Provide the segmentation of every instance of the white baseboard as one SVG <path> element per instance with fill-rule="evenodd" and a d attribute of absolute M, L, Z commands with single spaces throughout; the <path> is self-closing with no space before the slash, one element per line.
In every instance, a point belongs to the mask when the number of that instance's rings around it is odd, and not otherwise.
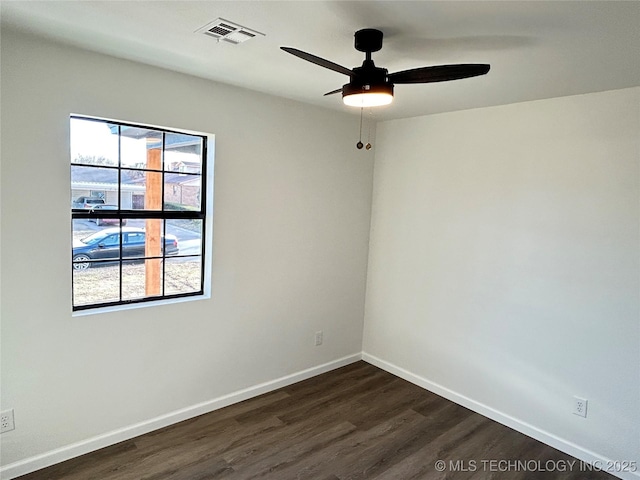
<path fill-rule="evenodd" d="M 578 459 L 595 466 L 601 466 L 604 470 L 608 464 L 616 462 L 536 427 L 458 393 L 438 384 L 365 352 L 362 352 L 362 360 L 386 371 L 471 410 L 561 451 Z M 640 472 L 608 472 L 624 480 L 640 480 Z"/>
<path fill-rule="evenodd" d="M 0 479 L 8 480 L 117 443 L 195 417 L 257 396 L 327 372 L 361 360 L 361 354 L 357 353 L 314 367 L 263 383 L 217 398 L 160 416 L 94 437 L 16 462 L 0 467 Z"/>

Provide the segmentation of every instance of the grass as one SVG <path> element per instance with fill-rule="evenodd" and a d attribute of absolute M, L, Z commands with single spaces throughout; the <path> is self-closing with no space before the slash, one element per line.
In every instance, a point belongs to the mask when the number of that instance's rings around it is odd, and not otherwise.
<path fill-rule="evenodd" d="M 83 305 L 115 301 L 119 301 L 120 271 L 118 264 L 113 265 L 97 266 L 84 270 L 73 271 L 73 280 L 74 305 Z M 188 293 L 200 290 L 200 277 L 201 273 L 199 261 L 174 261 L 182 259 L 174 258 L 167 261 L 164 274 L 164 291 L 165 295 Z M 144 262 L 134 263 L 129 261 L 122 264 L 122 300 L 129 300 L 143 298 L 156 295 L 145 293 L 146 268 Z"/>

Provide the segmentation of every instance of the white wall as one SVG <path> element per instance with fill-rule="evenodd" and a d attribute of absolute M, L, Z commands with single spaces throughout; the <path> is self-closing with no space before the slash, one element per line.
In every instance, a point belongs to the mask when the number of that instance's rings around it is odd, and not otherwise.
<path fill-rule="evenodd" d="M 138 64 L 50 43 L 2 28 L 2 298 L 2 408 L 15 408 L 16 430 L 2 435 L 2 465 L 16 462 L 119 429 L 361 352 L 374 154 L 354 149 L 359 118 Z M 211 133 L 216 136 L 213 296 L 208 300 L 79 317 L 71 316 L 69 118 L 70 112 Z M 324 346 L 314 347 L 314 331 L 324 330 Z"/>
<path fill-rule="evenodd" d="M 385 122 L 378 125 L 364 339 L 364 357 L 471 406 L 565 447 L 575 445 L 582 455 L 640 462 L 640 383 L 639 230 L 640 88 L 615 91 Z M 574 394 L 590 401 L 587 419 L 572 415 Z"/>

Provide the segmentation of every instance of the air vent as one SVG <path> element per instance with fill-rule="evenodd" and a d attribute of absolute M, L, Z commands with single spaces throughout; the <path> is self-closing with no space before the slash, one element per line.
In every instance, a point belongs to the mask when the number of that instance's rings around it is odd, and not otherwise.
<path fill-rule="evenodd" d="M 262 33 L 247 28 L 221 18 L 219 18 L 197 30 L 195 33 L 202 33 L 208 36 L 234 44 L 239 44 L 251 39 L 259 35 L 264 36 Z"/>

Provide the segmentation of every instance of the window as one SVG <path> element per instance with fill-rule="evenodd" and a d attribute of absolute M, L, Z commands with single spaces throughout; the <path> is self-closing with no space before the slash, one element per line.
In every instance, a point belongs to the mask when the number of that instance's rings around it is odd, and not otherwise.
<path fill-rule="evenodd" d="M 73 115 L 70 120 L 73 310 L 78 310 L 200 295 L 204 294 L 205 266 L 206 178 L 207 136 Z"/>

